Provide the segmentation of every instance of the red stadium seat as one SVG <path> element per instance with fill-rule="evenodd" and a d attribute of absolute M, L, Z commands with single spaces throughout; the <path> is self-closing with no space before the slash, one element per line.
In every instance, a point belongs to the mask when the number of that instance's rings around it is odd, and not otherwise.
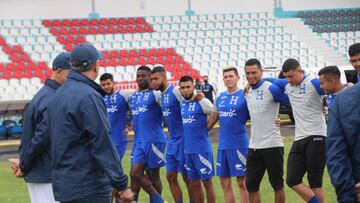
<path fill-rule="evenodd" d="M 97 30 L 97 32 L 103 34 L 107 33 L 107 30 L 105 26 L 99 26 Z"/>
<path fill-rule="evenodd" d="M 149 52 L 147 52 L 149 51 L 145 49 L 141 49 L 139 53 L 140 56 L 150 56 Z"/>
<path fill-rule="evenodd" d="M 60 20 L 59 20 L 55 19 L 57 20 L 52 20 L 51 23 L 52 26 L 57 26 L 57 27 L 61 26 L 61 24 Z"/>
<path fill-rule="evenodd" d="M 94 26 L 90 27 L 89 26 L 88 33 L 91 34 L 96 34 L 97 32 L 97 31 L 96 27 L 92 27 Z"/>
<path fill-rule="evenodd" d="M 89 33 L 87 28 L 85 27 L 80 27 L 79 32 L 81 34 L 88 34 Z"/>
<path fill-rule="evenodd" d="M 54 34 L 52 35 L 56 35 L 60 34 L 59 31 L 59 29 L 54 27 L 50 29 L 50 33 Z"/>
<path fill-rule="evenodd" d="M 119 52 L 115 50 L 111 51 L 111 54 L 110 55 L 115 58 L 120 58 L 121 56 Z"/>
<path fill-rule="evenodd" d="M 42 23 L 44 26 L 49 27 L 52 25 L 50 21 L 51 20 L 43 20 Z"/>
<path fill-rule="evenodd" d="M 81 24 L 79 20 L 77 19 L 72 19 L 71 21 L 71 25 L 74 26 L 80 26 Z"/>
<path fill-rule="evenodd" d="M 90 22 L 91 25 L 98 25 L 99 24 L 99 20 L 97 19 L 91 19 Z"/>
<path fill-rule="evenodd" d="M 61 25 L 64 26 L 71 26 L 71 24 L 70 20 L 66 19 L 65 19 L 61 21 Z"/>
<path fill-rule="evenodd" d="M 117 19 L 115 18 L 110 18 L 109 20 L 109 24 L 113 25 L 117 25 L 118 23 Z"/>
<path fill-rule="evenodd" d="M 83 19 L 80 21 L 81 25 L 86 26 L 90 26 L 91 25 L 88 19 Z"/>
<path fill-rule="evenodd" d="M 1 37 L 0 38 L 0 45 L 3 45 L 1 46 L 6 45 L 6 41 Z"/>
<path fill-rule="evenodd" d="M 79 28 L 77 27 L 71 27 L 69 31 L 69 33 L 75 35 L 79 34 Z"/>
<path fill-rule="evenodd" d="M 139 24 L 145 24 L 146 22 L 144 18 L 143 17 L 140 17 L 136 18 L 136 23 Z"/>
<path fill-rule="evenodd" d="M 127 23 L 133 25 L 137 24 L 136 23 L 136 22 L 135 18 L 129 17 L 131 18 L 127 18 Z"/>
<path fill-rule="evenodd" d="M 127 24 L 127 22 L 125 18 L 119 18 L 118 20 L 118 24 L 123 24 L 123 25 Z"/>
<path fill-rule="evenodd" d="M 126 31 L 123 25 L 119 25 L 117 28 L 118 33 L 126 33 Z"/>
<path fill-rule="evenodd" d="M 59 33 L 59 34 L 66 35 L 69 33 L 67 28 L 64 27 L 60 28 Z"/>
<path fill-rule="evenodd" d="M 102 25 L 109 25 L 110 24 L 108 20 L 109 19 L 102 18 L 104 19 L 101 19 L 99 23 Z"/>

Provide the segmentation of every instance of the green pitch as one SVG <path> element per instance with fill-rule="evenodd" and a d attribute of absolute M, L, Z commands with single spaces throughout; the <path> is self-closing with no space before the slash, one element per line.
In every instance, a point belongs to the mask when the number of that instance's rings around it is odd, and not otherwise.
<path fill-rule="evenodd" d="M 3 203 L 7 202 L 16 203 L 22 203 L 29 202 L 29 200 L 26 186 L 23 180 L 15 178 L 12 174 L 8 163 L 2 162 L 0 165 L 0 202 Z M 274 194 L 272 190 L 271 186 L 268 181 L 267 174 L 265 174 L 261 186 L 261 194 L 262 202 L 267 203 L 274 202 Z M 324 176 L 323 187 L 325 191 L 325 202 L 337 202 L 335 192 L 333 186 L 331 185 L 328 173 L 325 170 Z M 166 201 L 173 202 L 172 198 L 166 179 L 165 168 L 161 168 L 161 174 L 163 186 L 163 191 L 162 195 Z M 297 203 L 303 203 L 304 201 L 293 191 L 289 187 L 285 186 L 286 194 L 286 202 Z M 218 177 L 213 177 L 213 182 L 215 187 L 217 198 L 217 202 L 224 202 L 223 194 L 221 186 Z M 284 138 L 285 146 L 285 166 L 286 164 L 287 156 L 289 152 L 293 139 L 292 137 Z M 123 167 L 126 172 L 129 172 L 130 168 L 130 158 L 129 151 L 126 152 L 123 162 Z M 139 197 L 139 202 L 148 202 L 148 195 L 142 190 Z M 186 188 L 179 175 L 179 178 L 183 189 L 184 202 L 188 202 L 187 194 L 185 188 Z M 239 197 L 239 191 L 236 185 L 234 179 L 233 184 L 236 192 L 237 200 Z M 213 148 L 214 156 L 214 160 L 216 160 L 216 146 L 214 143 Z M 303 181 L 307 182 L 305 177 Z"/>

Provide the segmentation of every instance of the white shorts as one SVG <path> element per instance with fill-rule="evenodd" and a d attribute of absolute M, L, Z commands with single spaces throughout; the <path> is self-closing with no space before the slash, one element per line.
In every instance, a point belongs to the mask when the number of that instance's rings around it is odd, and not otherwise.
<path fill-rule="evenodd" d="M 57 203 L 59 202 L 55 201 L 53 193 L 52 184 L 50 183 L 27 183 L 31 203 Z"/>

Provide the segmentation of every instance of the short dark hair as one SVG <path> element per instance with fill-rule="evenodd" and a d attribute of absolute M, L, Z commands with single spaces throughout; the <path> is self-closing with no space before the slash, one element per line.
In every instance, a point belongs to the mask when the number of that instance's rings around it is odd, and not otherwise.
<path fill-rule="evenodd" d="M 245 63 L 245 66 L 249 66 L 256 65 L 259 66 L 257 67 L 261 69 L 262 68 L 261 64 L 259 60 L 255 58 L 250 58 L 252 59 L 248 59 Z"/>
<path fill-rule="evenodd" d="M 151 73 L 151 69 L 147 66 L 143 65 L 139 67 L 138 66 L 137 71 L 145 71 Z"/>
<path fill-rule="evenodd" d="M 291 58 L 287 59 L 283 64 L 282 67 L 282 71 L 285 73 L 292 70 L 296 70 L 300 65 L 298 61 L 297 60 L 293 58 Z"/>
<path fill-rule="evenodd" d="M 353 44 L 349 47 L 348 52 L 349 56 L 354 56 L 358 54 L 360 54 L 360 43 L 354 43 L 356 44 Z"/>
<path fill-rule="evenodd" d="M 229 67 L 224 69 L 223 70 L 223 75 L 226 71 L 227 72 L 233 71 L 237 77 L 239 75 L 238 72 L 237 68 L 233 67 Z"/>
<path fill-rule="evenodd" d="M 194 82 L 193 78 L 190 76 L 184 76 L 180 78 L 179 83 L 184 82 L 189 82 L 187 81 Z"/>
<path fill-rule="evenodd" d="M 318 76 L 324 75 L 333 77 L 337 80 L 341 80 L 340 79 L 341 74 L 339 68 L 336 66 L 327 66 L 323 68 L 318 72 Z"/>
<path fill-rule="evenodd" d="M 100 76 L 100 81 L 104 81 L 110 79 L 112 81 L 114 81 L 113 76 L 113 75 L 109 73 L 105 73 Z"/>
<path fill-rule="evenodd" d="M 151 71 L 151 74 L 158 73 L 162 73 L 160 72 L 165 73 L 166 73 L 166 69 L 162 66 L 158 66 L 154 67 Z"/>

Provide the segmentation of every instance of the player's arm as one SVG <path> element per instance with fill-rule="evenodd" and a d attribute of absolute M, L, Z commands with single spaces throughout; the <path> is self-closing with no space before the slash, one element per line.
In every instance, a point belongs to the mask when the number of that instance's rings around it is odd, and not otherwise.
<path fill-rule="evenodd" d="M 314 86 L 316 90 L 319 95 L 325 95 L 325 93 L 323 89 L 322 89 L 320 85 L 320 81 L 319 78 L 315 78 L 311 80 L 312 85 Z"/>
<path fill-rule="evenodd" d="M 274 103 L 275 102 L 278 102 L 282 104 L 283 105 L 290 106 L 290 102 L 287 94 L 285 94 L 285 92 L 278 86 L 274 84 L 272 84 L 269 88 L 269 90 L 273 98 Z"/>
<path fill-rule="evenodd" d="M 129 100 L 130 96 L 135 93 L 136 90 L 132 89 L 129 89 L 125 90 L 121 90 L 120 93 L 124 98 L 128 105 L 127 106 L 128 109 L 127 114 L 127 118 L 126 122 L 125 131 L 124 133 L 127 135 L 130 130 L 132 130 L 132 125 L 131 120 L 132 122 L 132 116 Z"/>
<path fill-rule="evenodd" d="M 80 105 L 77 113 L 82 121 L 80 123 L 85 133 L 89 135 L 89 140 L 90 144 L 89 148 L 91 153 L 93 157 L 101 167 L 107 175 L 110 181 L 111 186 L 119 191 L 124 191 L 127 187 L 128 177 L 124 174 L 119 157 L 114 145 L 110 136 L 110 125 L 106 111 L 106 107 L 102 101 L 102 98 L 98 95 L 91 95 L 84 99 Z"/>
<path fill-rule="evenodd" d="M 36 161 L 48 148 L 50 144 L 50 138 L 48 121 L 47 110 L 46 106 L 40 110 L 38 117 L 37 115 L 38 120 L 38 124 L 37 124 L 34 132 L 34 136 L 31 138 L 26 150 L 24 151 L 23 155 L 20 160 L 20 167 L 21 171 L 25 174 L 29 172 Z"/>
<path fill-rule="evenodd" d="M 179 102 L 181 102 L 186 99 L 181 95 L 181 94 L 179 86 L 176 86 L 175 88 L 174 86 L 173 93 Z M 194 93 L 194 100 L 199 101 L 204 98 L 205 98 L 204 94 L 202 92 L 198 92 L 195 88 Z"/>
<path fill-rule="evenodd" d="M 219 118 L 219 114 L 217 106 L 217 104 L 218 94 L 215 98 L 212 111 L 209 118 L 208 117 L 208 121 L 207 126 L 208 130 L 212 129 L 214 125 L 215 125 Z"/>
<path fill-rule="evenodd" d="M 348 151 L 349 147 L 345 138 L 345 134 L 343 124 L 340 119 L 341 105 L 338 96 L 332 105 L 329 116 L 328 123 L 328 132 L 326 148 L 326 161 L 331 181 L 335 188 L 337 193 L 339 202 L 355 202 L 355 183 L 353 177 L 351 162 Z"/>

